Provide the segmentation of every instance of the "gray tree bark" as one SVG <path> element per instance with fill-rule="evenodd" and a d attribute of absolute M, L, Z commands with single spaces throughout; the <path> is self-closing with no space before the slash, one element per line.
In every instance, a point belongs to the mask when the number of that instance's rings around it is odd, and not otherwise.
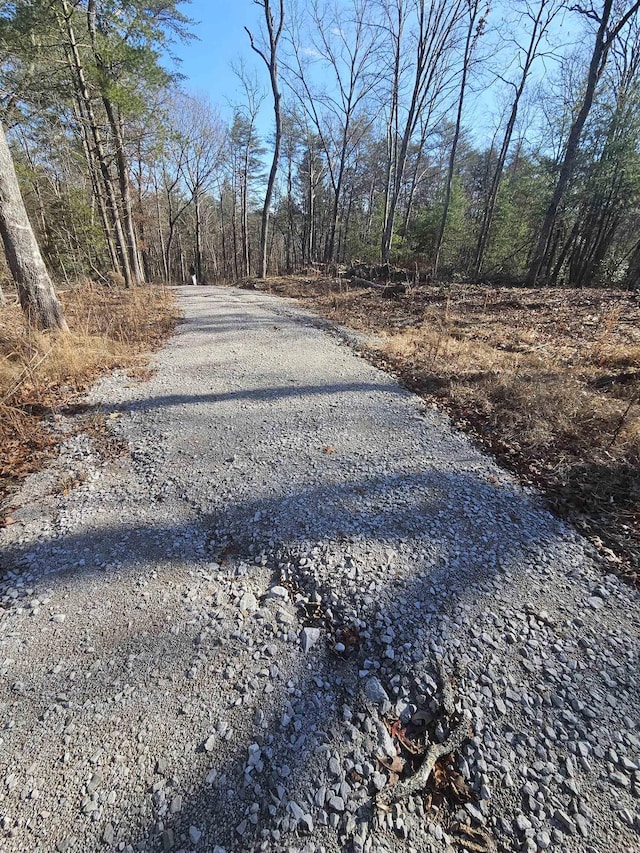
<path fill-rule="evenodd" d="M 269 213 L 278 166 L 282 140 L 281 96 L 279 88 L 277 55 L 278 47 L 284 24 L 284 0 L 279 0 L 279 16 L 277 24 L 274 20 L 269 0 L 254 0 L 264 11 L 266 24 L 269 40 L 267 55 L 255 43 L 251 32 L 245 28 L 249 36 L 252 49 L 262 58 L 266 65 L 269 73 L 273 97 L 275 124 L 275 141 L 273 157 L 269 175 L 262 216 L 258 278 L 264 279 L 267 271 L 268 238 L 268 227 Z"/>
<path fill-rule="evenodd" d="M 81 99 L 77 92 L 73 105 L 74 113 L 80 132 L 84 154 L 86 159 L 94 196 L 100 216 L 113 270 L 118 273 L 122 272 L 114 240 L 111 225 L 108 218 L 107 205 L 104 196 L 104 189 L 101 183 L 101 178 L 89 137 L 89 133 Z M 70 52 L 68 56 L 69 66 L 73 74 L 74 69 Z"/>
<path fill-rule="evenodd" d="M 535 287 L 538 283 L 546 260 L 557 215 L 574 170 L 579 151 L 579 147 L 583 129 L 592 107 L 597 85 L 604 71 L 611 46 L 624 26 L 640 9 L 640 2 L 636 2 L 624 13 L 613 27 L 609 26 L 614 5 L 613 0 L 605 0 L 599 18 L 599 25 L 588 71 L 585 90 L 580 108 L 571 127 L 562 163 L 554 191 L 541 229 L 536 247 L 533 253 L 526 281 L 527 287 Z"/>
<path fill-rule="evenodd" d="M 530 39 L 523 63 L 519 82 L 516 87 L 510 113 L 491 183 L 478 240 L 474 265 L 476 276 L 480 275 L 490 233 L 503 173 L 518 115 L 521 99 L 534 62 L 538 55 L 542 39 L 556 15 L 564 7 L 555 0 L 540 0 L 536 13 L 529 16 L 533 22 Z"/>
<path fill-rule="evenodd" d="M 62 308 L 43 260 L 29 220 L 20 191 L 14 165 L 3 128 L 0 123 L 0 232 L 8 265 L 17 287 L 20 303 L 29 320 L 41 328 L 68 331 Z"/>

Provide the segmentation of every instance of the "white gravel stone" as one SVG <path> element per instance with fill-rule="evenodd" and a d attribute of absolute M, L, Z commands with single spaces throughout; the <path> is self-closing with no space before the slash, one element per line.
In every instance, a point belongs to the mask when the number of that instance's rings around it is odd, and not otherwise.
<path fill-rule="evenodd" d="M 383 714 L 385 713 L 390 709 L 391 705 L 388 694 L 384 689 L 379 679 L 375 675 L 367 680 L 365 687 L 366 696 L 370 701 L 378 706 Z"/>
<path fill-rule="evenodd" d="M 320 640 L 320 629 L 316 627 L 305 627 L 301 633 L 300 639 L 302 647 L 304 653 L 306 653 Z"/>
<path fill-rule="evenodd" d="M 287 601 L 289 599 L 289 595 L 288 590 L 284 587 L 277 585 L 270 588 L 269 592 L 267 597 L 269 598 Z"/>
<path fill-rule="evenodd" d="M 243 594 L 239 602 L 239 609 L 244 613 L 255 612 L 258 608 L 258 603 L 256 598 L 251 591 Z"/>

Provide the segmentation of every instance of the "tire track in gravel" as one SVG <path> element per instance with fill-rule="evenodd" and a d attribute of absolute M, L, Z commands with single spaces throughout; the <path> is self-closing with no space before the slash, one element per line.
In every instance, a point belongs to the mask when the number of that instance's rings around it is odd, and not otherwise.
<path fill-rule="evenodd" d="M 145 384 L 117 376 L 103 380 L 89 396 L 131 448 L 130 460 L 102 460 L 87 436 L 68 439 L 55 466 L 27 482 L 13 514 L 18 523 L 2 532 L 5 571 L 0 588 L 0 704 L 0 840 L 7 851 L 175 850 L 434 851 L 462 849 L 453 821 L 484 829 L 501 850 L 629 851 L 639 849 L 638 598 L 615 577 L 602 575 L 591 547 L 431 409 L 352 352 L 345 337 L 284 300 L 219 288 L 182 289 L 185 321 L 156 360 L 157 374 Z M 436 662 L 450 672 L 456 659 L 464 668 L 459 701 L 472 719 L 474 734 L 457 759 L 474 801 L 431 812 L 420 795 L 380 813 L 371 800 L 390 775 L 377 758 L 387 748 L 381 715 L 404 719 L 439 702 Z M 361 649 L 346 662 L 332 654 L 330 627 L 342 624 L 358 631 Z M 72 467 L 86 481 L 67 495 L 56 495 L 52 484 Z M 325 616 L 320 632 L 304 631 L 309 610 Z"/>

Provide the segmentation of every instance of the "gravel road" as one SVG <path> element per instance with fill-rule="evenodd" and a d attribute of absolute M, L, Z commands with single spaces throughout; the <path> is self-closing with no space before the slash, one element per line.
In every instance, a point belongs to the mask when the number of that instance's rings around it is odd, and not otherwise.
<path fill-rule="evenodd" d="M 88 397 L 129 449 L 125 456 L 106 455 L 90 434 L 74 435 L 66 418 L 58 417 L 53 427 L 67 433 L 59 458 L 12 499 L 14 524 L 4 529 L 0 603 L 0 847 L 1 851 L 355 851 L 594 851 L 640 851 L 640 769 L 637 594 L 613 576 L 604 574 L 590 546 L 450 425 L 447 419 L 359 356 L 344 333 L 330 329 L 291 303 L 258 293 L 203 287 L 180 290 L 186 320 L 155 360 L 157 371 L 148 382 L 115 375 L 100 382 Z M 440 782 L 454 779 L 459 796 L 408 794 L 392 805 L 400 745 L 383 722 L 411 720 L 407 736 L 425 726 L 436 743 L 467 726 L 471 735 Z"/>

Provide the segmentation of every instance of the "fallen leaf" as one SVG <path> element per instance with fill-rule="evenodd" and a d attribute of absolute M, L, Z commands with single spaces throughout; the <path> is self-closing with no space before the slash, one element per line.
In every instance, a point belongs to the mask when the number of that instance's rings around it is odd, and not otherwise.
<path fill-rule="evenodd" d="M 387 786 L 391 787 L 395 786 L 398 782 L 399 778 L 398 774 L 391 772 L 389 775 Z"/>
<path fill-rule="evenodd" d="M 454 790 L 457 796 L 462 799 L 471 799 L 471 793 L 467 784 L 464 778 L 461 774 L 452 774 L 450 781 L 451 786 Z"/>
<path fill-rule="evenodd" d="M 404 769 L 406 763 L 404 759 L 397 755 L 390 760 L 386 760 L 382 758 L 378 759 L 381 764 L 387 769 L 393 773 L 402 773 Z"/>

